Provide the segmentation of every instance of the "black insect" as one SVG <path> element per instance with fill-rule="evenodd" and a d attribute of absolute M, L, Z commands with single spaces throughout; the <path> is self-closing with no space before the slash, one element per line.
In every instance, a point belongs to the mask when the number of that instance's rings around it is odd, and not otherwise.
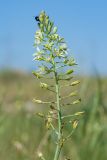
<path fill-rule="evenodd" d="M 39 17 L 40 16 L 36 16 L 35 19 L 36 21 L 40 22 Z"/>

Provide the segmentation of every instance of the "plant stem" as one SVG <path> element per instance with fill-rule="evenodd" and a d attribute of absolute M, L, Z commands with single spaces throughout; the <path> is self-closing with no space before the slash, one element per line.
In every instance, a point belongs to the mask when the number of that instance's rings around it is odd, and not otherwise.
<path fill-rule="evenodd" d="M 56 100 L 57 104 L 58 116 L 58 139 L 55 153 L 54 160 L 58 160 L 60 155 L 61 150 L 62 146 L 61 148 L 60 143 L 62 137 L 61 128 L 62 124 L 62 120 L 61 111 L 60 102 L 59 95 L 60 97 L 59 89 L 59 85 L 58 81 L 57 74 L 55 66 L 55 62 L 54 65 L 54 69 L 55 69 L 54 73 L 55 77 L 55 81 L 56 85 L 55 83 L 56 87 Z"/>

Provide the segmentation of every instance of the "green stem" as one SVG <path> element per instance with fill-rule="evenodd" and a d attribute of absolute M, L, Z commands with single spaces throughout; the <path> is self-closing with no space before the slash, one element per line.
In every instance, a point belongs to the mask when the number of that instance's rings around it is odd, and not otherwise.
<path fill-rule="evenodd" d="M 66 141 L 67 139 L 68 141 L 69 137 L 70 139 L 74 131 L 73 129 L 70 134 L 66 137 Z"/>
<path fill-rule="evenodd" d="M 60 95 L 59 90 L 59 85 L 58 81 L 57 74 L 55 66 L 55 62 L 54 65 L 54 73 L 55 77 L 56 89 L 56 100 L 57 104 L 58 116 L 58 140 L 55 153 L 54 160 L 58 160 L 60 155 L 61 150 L 62 146 L 61 148 L 60 143 L 62 137 L 61 128 L 62 124 L 62 120 L 61 116 L 62 118 L 61 114 L 60 101 L 60 97 L 59 99 Z"/>

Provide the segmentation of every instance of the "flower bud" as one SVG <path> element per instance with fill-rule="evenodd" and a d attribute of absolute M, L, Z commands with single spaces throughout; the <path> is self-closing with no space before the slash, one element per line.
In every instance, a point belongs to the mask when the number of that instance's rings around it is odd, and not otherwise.
<path fill-rule="evenodd" d="M 41 23 L 44 21 L 45 17 L 46 16 L 44 11 L 43 10 L 39 16 L 39 19 Z"/>
<path fill-rule="evenodd" d="M 60 38 L 59 36 L 59 41 L 57 42 L 64 43 L 64 38 Z"/>
<path fill-rule="evenodd" d="M 83 110 L 82 112 L 78 112 L 73 115 L 79 116 L 84 114 L 85 112 Z"/>
<path fill-rule="evenodd" d="M 48 85 L 45 83 L 41 83 L 40 81 L 40 87 L 43 88 L 48 88 Z"/>
<path fill-rule="evenodd" d="M 77 96 L 77 91 L 73 91 L 75 92 L 70 93 L 69 96 Z"/>
<path fill-rule="evenodd" d="M 78 120 L 74 120 L 73 123 L 73 129 L 76 129 L 78 125 Z"/>
<path fill-rule="evenodd" d="M 42 24 L 40 24 L 40 28 L 43 33 L 44 30 L 44 25 Z"/>
<path fill-rule="evenodd" d="M 38 114 L 38 116 L 43 118 L 44 116 L 44 114 L 40 113 L 36 113 L 37 116 Z"/>
<path fill-rule="evenodd" d="M 79 99 L 75 101 L 71 104 L 77 104 L 81 102 L 81 99 Z"/>
<path fill-rule="evenodd" d="M 45 49 L 50 50 L 52 49 L 53 43 L 48 43 L 44 45 Z"/>
<path fill-rule="evenodd" d="M 69 85 L 74 86 L 80 83 L 80 81 L 78 80 L 73 82 Z"/>
<path fill-rule="evenodd" d="M 44 103 L 40 100 L 33 99 L 33 101 L 36 103 L 41 104 Z"/>
<path fill-rule="evenodd" d="M 47 17 L 45 19 L 45 23 L 47 29 L 49 22 L 49 18 Z"/>
<path fill-rule="evenodd" d="M 32 71 L 33 75 L 37 77 L 37 78 L 41 78 L 41 75 L 38 73 L 33 71 L 33 73 Z"/>
<path fill-rule="evenodd" d="M 57 31 L 57 27 L 54 27 L 53 29 L 53 33 L 54 35 Z"/>
<path fill-rule="evenodd" d="M 33 71 L 33 73 L 32 71 L 33 75 L 37 77 L 38 79 L 42 77 L 39 73 Z"/>
<path fill-rule="evenodd" d="M 52 121 L 52 119 L 49 115 L 46 120 L 46 128 L 49 129 L 51 125 Z"/>
<path fill-rule="evenodd" d="M 65 73 L 68 74 L 70 74 L 74 72 L 73 70 L 69 70 Z"/>
<path fill-rule="evenodd" d="M 67 50 L 67 46 L 68 45 L 64 44 L 60 46 L 59 49 L 62 50 Z"/>

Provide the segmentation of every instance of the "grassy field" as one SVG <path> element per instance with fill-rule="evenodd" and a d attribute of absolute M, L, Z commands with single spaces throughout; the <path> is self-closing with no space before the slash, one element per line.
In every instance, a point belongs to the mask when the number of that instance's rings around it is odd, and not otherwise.
<path fill-rule="evenodd" d="M 38 98 L 42 97 L 42 99 L 52 99 L 52 93 L 48 94 L 44 89 L 44 93 L 39 87 L 39 82 L 31 75 L 27 75 L 23 73 L 15 72 L 1 72 L 0 75 L 0 160 L 39 160 L 36 156 L 38 150 L 40 149 L 48 159 L 46 160 L 50 160 L 54 153 L 54 144 L 50 142 L 54 137 L 52 134 L 50 137 L 50 131 L 46 130 L 44 123 L 40 118 L 35 115 L 35 113 L 41 111 L 45 112 L 47 110 L 47 106 L 36 105 L 32 101 L 33 98 Z M 72 160 L 107 160 L 107 99 L 107 78 L 91 77 L 78 77 L 81 79 L 81 83 L 79 87 L 79 93 L 82 99 L 82 103 L 79 105 L 67 108 L 66 111 L 73 113 L 77 111 L 85 110 L 85 115 L 81 119 L 77 128 L 72 138 L 64 148 L 63 151 L 61 160 L 68 155 L 72 157 Z M 66 127 L 66 132 L 69 131 L 69 127 L 70 126 Z M 68 91 L 63 91 L 64 95 Z"/>

